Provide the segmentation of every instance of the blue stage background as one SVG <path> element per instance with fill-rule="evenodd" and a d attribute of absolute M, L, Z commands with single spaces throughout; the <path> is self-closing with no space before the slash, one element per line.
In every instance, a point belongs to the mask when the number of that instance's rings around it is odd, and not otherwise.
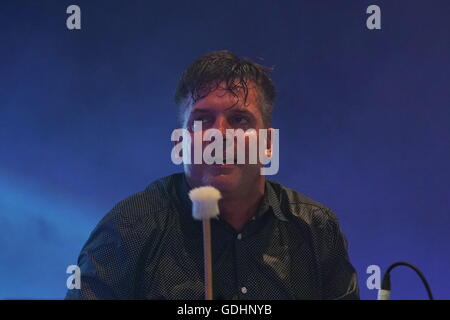
<path fill-rule="evenodd" d="M 280 173 L 272 178 L 332 208 L 339 218 L 349 241 L 351 259 L 358 271 L 362 299 L 376 299 L 376 291 L 366 288 L 366 267 L 375 264 L 384 269 L 392 262 L 404 260 L 417 264 L 427 277 L 437 299 L 450 299 L 450 169 L 450 52 L 449 1 L 266 1 L 26 1 L 0 2 L 0 298 L 63 298 L 66 291 L 67 266 L 76 263 L 79 250 L 98 221 L 120 200 L 144 188 L 154 179 L 181 170 L 170 162 L 170 134 L 176 126 L 176 110 L 172 97 L 180 73 L 194 59 L 213 50 L 228 49 L 274 68 L 273 77 L 279 91 L 274 116 L 274 127 L 280 129 Z M 426 295 L 421 283 L 411 270 L 393 271 L 393 299 L 425 299 Z M 70 32 L 66 27 L 66 9 L 71 3 L 81 6 L 82 30 Z M 380 5 L 382 14 L 382 30 L 371 31 L 366 28 L 366 8 L 372 4 Z"/>

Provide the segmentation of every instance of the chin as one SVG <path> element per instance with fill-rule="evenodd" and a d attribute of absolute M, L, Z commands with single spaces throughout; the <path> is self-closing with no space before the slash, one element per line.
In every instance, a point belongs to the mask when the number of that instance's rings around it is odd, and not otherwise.
<path fill-rule="evenodd" d="M 215 176 L 211 176 L 206 179 L 207 180 L 205 184 L 210 185 L 216 188 L 222 193 L 230 193 L 237 190 L 239 185 L 239 184 L 236 178 L 229 175 L 217 175 Z"/>
<path fill-rule="evenodd" d="M 216 166 L 212 165 L 208 166 L 203 165 L 199 166 L 192 166 L 185 168 L 190 181 L 191 186 L 197 187 L 202 186 L 212 186 L 218 189 L 223 194 L 241 194 L 246 192 L 245 188 L 250 188 L 255 187 L 255 182 L 259 176 L 259 167 L 253 168 L 252 166 L 250 171 L 248 166 L 232 165 L 218 165 Z"/>
<path fill-rule="evenodd" d="M 216 188 L 223 193 L 230 193 L 234 191 L 238 190 L 241 182 L 241 173 L 238 167 L 230 167 L 226 168 L 210 168 L 212 169 L 207 171 L 203 177 L 203 183 L 206 185 L 210 185 Z"/>

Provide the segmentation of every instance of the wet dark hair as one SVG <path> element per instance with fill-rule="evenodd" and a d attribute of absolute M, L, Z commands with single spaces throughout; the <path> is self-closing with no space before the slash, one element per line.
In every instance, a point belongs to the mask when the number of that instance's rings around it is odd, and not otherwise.
<path fill-rule="evenodd" d="M 225 50 L 210 53 L 198 59 L 184 71 L 178 83 L 175 95 L 175 102 L 180 108 L 180 113 L 181 123 L 185 111 L 186 105 L 183 103 L 190 97 L 194 103 L 205 97 L 211 92 L 217 89 L 220 84 L 224 83 L 226 89 L 230 91 L 233 95 L 238 96 L 238 90 L 243 90 L 244 94 L 244 105 L 248 96 L 248 81 L 252 81 L 257 85 L 260 108 L 265 126 L 271 126 L 273 102 L 276 95 L 276 90 L 268 74 L 272 69 L 265 67 L 247 59 L 239 57 L 232 52 Z"/>

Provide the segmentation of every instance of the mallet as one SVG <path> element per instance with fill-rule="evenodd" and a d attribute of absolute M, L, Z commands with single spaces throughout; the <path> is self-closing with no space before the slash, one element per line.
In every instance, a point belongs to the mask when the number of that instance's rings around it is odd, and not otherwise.
<path fill-rule="evenodd" d="M 213 187 L 208 186 L 193 189 L 189 192 L 189 196 L 193 204 L 192 209 L 193 218 L 197 220 L 202 220 L 203 224 L 203 235 L 204 257 L 204 266 L 205 288 L 205 300 L 212 300 L 213 295 L 212 278 L 212 267 L 211 244 L 211 236 L 210 219 L 217 216 L 219 214 L 218 201 L 221 197 L 220 191 Z"/>

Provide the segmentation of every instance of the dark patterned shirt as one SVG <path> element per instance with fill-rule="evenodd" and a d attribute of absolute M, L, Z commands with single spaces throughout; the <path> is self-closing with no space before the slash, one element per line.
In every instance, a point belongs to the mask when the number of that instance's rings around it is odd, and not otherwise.
<path fill-rule="evenodd" d="M 249 221 L 241 232 L 237 232 L 221 218 L 211 220 L 213 275 L 213 295 L 215 299 L 359 299 L 356 272 L 349 261 L 346 241 L 335 216 L 330 210 L 298 193 L 275 182 L 266 181 L 265 194 L 254 217 Z M 78 261 L 81 272 L 81 289 L 68 290 L 66 299 L 204 299 L 202 222 L 192 219 L 191 202 L 188 196 L 189 187 L 183 174 L 175 174 L 156 181 L 144 190 L 118 203 L 99 223 L 82 249 Z"/>

